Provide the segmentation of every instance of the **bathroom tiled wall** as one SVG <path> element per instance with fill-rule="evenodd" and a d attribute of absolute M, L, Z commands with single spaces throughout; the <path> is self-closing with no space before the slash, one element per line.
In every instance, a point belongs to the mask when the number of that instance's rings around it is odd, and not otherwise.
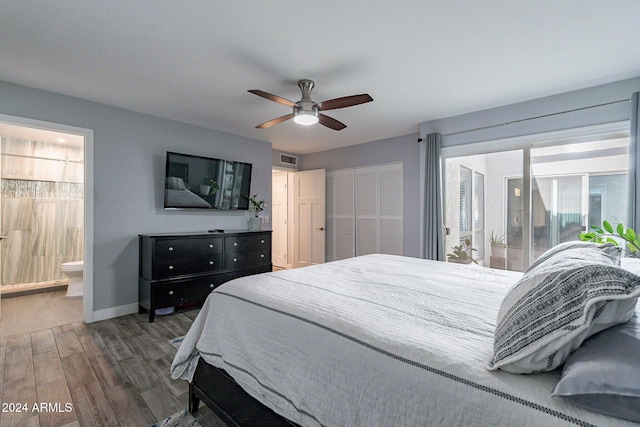
<path fill-rule="evenodd" d="M 60 268 L 62 262 L 82 260 L 84 231 L 83 174 L 83 146 L 22 140 L 2 137 L 1 174 L 2 234 L 7 236 L 2 245 L 2 285 L 45 282 L 64 278 Z"/>

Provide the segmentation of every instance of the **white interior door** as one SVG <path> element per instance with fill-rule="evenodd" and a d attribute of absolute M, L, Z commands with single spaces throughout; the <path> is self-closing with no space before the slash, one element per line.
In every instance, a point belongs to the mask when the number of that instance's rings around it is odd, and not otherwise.
<path fill-rule="evenodd" d="M 325 176 L 327 172 L 323 169 L 294 173 L 294 221 L 295 229 L 294 258 L 293 263 L 294 267 L 301 267 L 325 262 L 325 245 L 326 185 Z"/>
<path fill-rule="evenodd" d="M 273 229 L 272 248 L 272 262 L 275 267 L 287 268 L 287 246 L 288 238 L 287 219 L 288 207 L 287 172 L 278 172 L 273 174 L 272 181 L 272 225 Z"/>

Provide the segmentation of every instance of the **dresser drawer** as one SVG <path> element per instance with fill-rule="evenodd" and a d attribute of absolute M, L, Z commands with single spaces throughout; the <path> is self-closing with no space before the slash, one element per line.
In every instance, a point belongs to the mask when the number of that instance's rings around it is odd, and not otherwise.
<path fill-rule="evenodd" d="M 259 234 L 252 234 L 232 236 L 226 236 L 224 243 L 224 250 L 227 254 L 241 251 L 271 248 L 271 242 L 269 233 L 261 233 Z"/>
<path fill-rule="evenodd" d="M 180 280 L 174 280 L 170 282 L 162 283 L 158 282 L 153 284 L 153 296 L 155 303 L 155 308 L 160 308 L 189 303 L 200 302 L 204 301 L 210 292 L 222 283 L 223 279 L 221 275 L 215 276 L 204 276 L 199 278 L 195 278 Z"/>
<path fill-rule="evenodd" d="M 238 252 L 225 253 L 223 266 L 225 270 L 232 269 L 243 269 L 258 266 L 266 265 L 271 263 L 271 248 L 267 248 L 260 250 L 250 250 Z"/>
<path fill-rule="evenodd" d="M 195 254 L 191 257 L 180 257 L 160 259 L 156 259 L 152 278 L 157 279 L 179 276 L 189 274 L 194 274 L 212 272 L 222 269 L 222 254 Z"/>
<path fill-rule="evenodd" d="M 157 239 L 155 245 L 155 255 L 156 259 L 164 259 L 187 258 L 195 256 L 199 257 L 205 255 L 222 254 L 223 239 L 219 237 L 217 238 L 209 238 L 170 239 Z"/>
<path fill-rule="evenodd" d="M 234 271 L 230 271 L 223 274 L 223 282 L 226 282 L 238 278 L 261 273 L 271 272 L 272 268 L 271 264 L 247 269 Z"/>

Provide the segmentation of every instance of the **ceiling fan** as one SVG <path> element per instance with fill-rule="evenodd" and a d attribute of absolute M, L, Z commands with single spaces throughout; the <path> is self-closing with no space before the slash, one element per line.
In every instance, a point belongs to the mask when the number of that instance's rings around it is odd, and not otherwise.
<path fill-rule="evenodd" d="M 259 90 L 247 90 L 249 92 L 280 104 L 293 108 L 293 113 L 276 118 L 256 126 L 256 128 L 265 129 L 285 121 L 293 118 L 296 123 L 304 125 L 311 125 L 317 123 L 337 131 L 339 131 L 347 127 L 345 124 L 320 112 L 323 111 L 348 107 L 357 105 L 373 101 L 373 98 L 367 94 L 353 95 L 320 102 L 316 102 L 311 99 L 311 91 L 314 86 L 314 81 L 307 79 L 303 79 L 298 82 L 298 86 L 302 93 L 302 97 L 298 102 L 293 102 L 284 98 Z"/>

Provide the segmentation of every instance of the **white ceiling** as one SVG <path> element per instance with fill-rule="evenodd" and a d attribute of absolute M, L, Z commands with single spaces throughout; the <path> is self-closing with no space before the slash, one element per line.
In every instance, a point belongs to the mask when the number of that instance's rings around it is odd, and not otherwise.
<path fill-rule="evenodd" d="M 485 0 L 313 1 L 163 0 L 2 0 L 0 7 L 0 79 L 270 142 L 275 149 L 301 154 L 419 132 L 421 122 L 634 77 L 640 76 L 640 0 Z M 292 111 L 288 108 L 246 92 L 256 88 L 297 102 L 301 96 L 296 82 L 304 77 L 316 80 L 313 99 L 318 101 L 367 92 L 375 99 L 372 103 L 326 112 L 349 126 L 339 132 L 317 125 L 303 128 L 289 120 L 264 131 L 254 126 Z"/>

